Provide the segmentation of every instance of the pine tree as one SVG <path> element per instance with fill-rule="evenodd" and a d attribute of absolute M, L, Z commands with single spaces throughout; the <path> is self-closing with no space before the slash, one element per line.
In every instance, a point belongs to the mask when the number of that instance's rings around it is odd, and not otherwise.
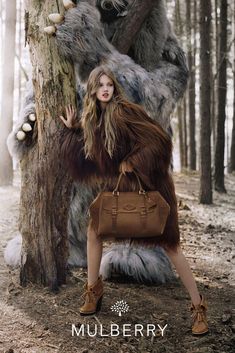
<path fill-rule="evenodd" d="M 212 203 L 212 192 L 211 169 L 211 143 L 210 141 L 211 129 L 210 122 L 211 124 L 210 109 L 211 90 L 210 83 L 211 83 L 210 76 L 210 67 L 211 59 L 210 61 L 211 45 L 210 35 L 211 17 L 211 1 L 200 0 L 200 43 L 201 41 L 200 50 L 200 118 L 201 122 L 200 127 L 200 159 L 201 163 L 200 188 L 199 203 L 208 204 Z"/>

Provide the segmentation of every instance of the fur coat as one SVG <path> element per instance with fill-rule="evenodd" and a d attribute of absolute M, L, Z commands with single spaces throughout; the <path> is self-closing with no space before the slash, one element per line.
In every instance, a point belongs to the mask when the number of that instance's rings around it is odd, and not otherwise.
<path fill-rule="evenodd" d="M 133 167 L 141 179 L 143 187 L 146 191 L 153 190 L 158 190 L 170 206 L 170 212 L 163 235 L 153 238 L 135 239 L 131 239 L 131 243 L 136 245 L 153 246 L 159 245 L 171 248 L 175 248 L 179 243 L 179 232 L 176 195 L 170 169 L 170 165 L 172 157 L 172 142 L 170 137 L 157 122 L 151 119 L 140 106 L 131 104 L 129 107 L 122 105 L 123 114 L 114 114 L 114 118 L 116 123 L 116 144 L 114 149 L 112 159 L 109 155 L 104 145 L 105 135 L 104 128 L 102 121 L 105 117 L 105 111 L 100 116 L 101 122 L 96 126 L 93 148 L 93 159 L 85 158 L 83 130 L 79 122 L 74 129 L 64 129 L 62 136 L 61 153 L 66 167 L 74 180 L 94 186 L 98 184 L 102 190 L 111 191 L 115 188 L 119 174 L 119 167 L 122 161 L 128 161 Z M 132 173 L 128 173 L 122 177 L 119 189 L 121 191 L 139 190 L 138 185 L 135 175 Z M 116 239 L 118 242 L 123 240 Z"/>

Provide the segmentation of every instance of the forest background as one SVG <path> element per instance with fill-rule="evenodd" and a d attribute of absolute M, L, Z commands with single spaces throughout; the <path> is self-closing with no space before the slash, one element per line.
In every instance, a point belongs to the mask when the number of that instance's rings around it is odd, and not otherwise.
<path fill-rule="evenodd" d="M 221 1 L 217 0 L 206 1 L 207 7 L 204 11 L 211 13 L 206 26 L 202 27 L 200 5 L 199 1 L 173 1 L 167 0 L 168 15 L 177 36 L 187 55 L 190 77 L 187 92 L 172 116 L 172 124 L 174 135 L 174 167 L 175 171 L 186 170 L 193 170 L 202 171 L 202 178 L 206 179 L 207 196 L 199 200 L 206 203 L 212 202 L 212 197 L 208 196 L 212 187 L 211 176 L 203 175 L 203 165 L 207 169 L 210 164 L 214 189 L 223 192 L 227 190 L 224 184 L 224 173 L 232 173 L 235 169 L 235 95 L 234 91 L 235 79 L 235 13 L 233 1 Z M 30 63 L 28 48 L 25 44 L 23 0 L 17 0 L 8 2 L 1 0 L 0 19 L 1 53 L 1 92 L 0 96 L 1 112 L 0 148 L 1 152 L 0 169 L 0 184 L 12 183 L 12 162 L 5 146 L 6 138 L 20 113 L 25 89 L 25 85 L 30 73 Z M 205 153 L 204 145 L 208 139 L 210 133 L 210 153 Z M 210 72 L 203 72 L 203 67 L 208 59 L 210 63 Z M 205 131 L 205 125 L 200 126 L 208 119 L 210 120 L 209 131 Z M 210 34 L 209 41 L 205 42 L 199 38 L 206 38 L 206 34 Z M 206 106 L 211 109 L 205 111 L 203 106 L 204 101 Z M 204 100 L 200 97 L 203 93 Z"/>

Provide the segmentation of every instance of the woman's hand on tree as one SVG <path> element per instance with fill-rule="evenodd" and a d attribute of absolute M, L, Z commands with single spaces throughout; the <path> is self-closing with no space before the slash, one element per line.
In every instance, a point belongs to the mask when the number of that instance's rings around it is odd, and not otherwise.
<path fill-rule="evenodd" d="M 124 174 L 127 172 L 133 172 L 133 166 L 127 161 L 123 161 L 120 165 L 119 167 L 119 171 Z"/>
<path fill-rule="evenodd" d="M 69 105 L 65 107 L 66 116 L 66 120 L 63 116 L 60 116 L 60 118 L 66 126 L 66 127 L 71 129 L 72 128 L 74 127 L 77 119 L 77 112 L 75 108 L 71 105 Z"/>

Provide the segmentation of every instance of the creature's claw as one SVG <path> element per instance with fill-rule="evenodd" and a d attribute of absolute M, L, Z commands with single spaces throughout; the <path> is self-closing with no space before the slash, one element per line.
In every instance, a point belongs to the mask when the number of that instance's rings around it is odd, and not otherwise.
<path fill-rule="evenodd" d="M 24 140 L 26 137 L 26 135 L 24 131 L 20 130 L 19 130 L 16 135 L 16 138 L 20 141 Z"/>
<path fill-rule="evenodd" d="M 34 113 L 30 113 L 32 114 L 29 114 L 29 120 L 33 122 L 37 121 L 36 120 L 36 115 Z"/>
<path fill-rule="evenodd" d="M 32 128 L 30 124 L 28 123 L 24 123 L 22 126 L 22 130 L 25 132 L 33 131 L 32 130 Z"/>
<path fill-rule="evenodd" d="M 64 16 L 58 13 L 53 13 L 48 16 L 49 20 L 55 24 L 59 24 L 63 22 L 64 20 Z M 44 32 L 48 34 L 48 35 L 52 35 L 56 33 L 57 27 L 52 25 L 53 26 L 48 26 L 44 28 Z"/>
<path fill-rule="evenodd" d="M 49 26 L 44 28 L 44 32 L 48 34 L 49 35 L 51 35 L 55 34 L 56 31 L 56 27 L 54 26 Z"/>
<path fill-rule="evenodd" d="M 64 16 L 58 13 L 53 13 L 48 16 L 48 17 L 50 20 L 52 22 L 56 24 L 58 24 L 64 21 Z"/>
<path fill-rule="evenodd" d="M 63 0 L 63 4 L 66 10 L 70 9 L 71 8 L 76 7 L 76 5 L 72 2 L 74 1 L 68 0 Z"/>
<path fill-rule="evenodd" d="M 30 113 L 30 114 L 25 116 L 25 120 L 26 122 L 23 123 L 18 131 L 15 136 L 16 136 L 17 140 L 22 141 L 26 139 L 28 135 L 29 136 L 32 136 L 32 134 L 34 127 L 36 119 L 36 114 L 34 113 Z M 28 122 L 26 121 L 28 120 Z"/>

